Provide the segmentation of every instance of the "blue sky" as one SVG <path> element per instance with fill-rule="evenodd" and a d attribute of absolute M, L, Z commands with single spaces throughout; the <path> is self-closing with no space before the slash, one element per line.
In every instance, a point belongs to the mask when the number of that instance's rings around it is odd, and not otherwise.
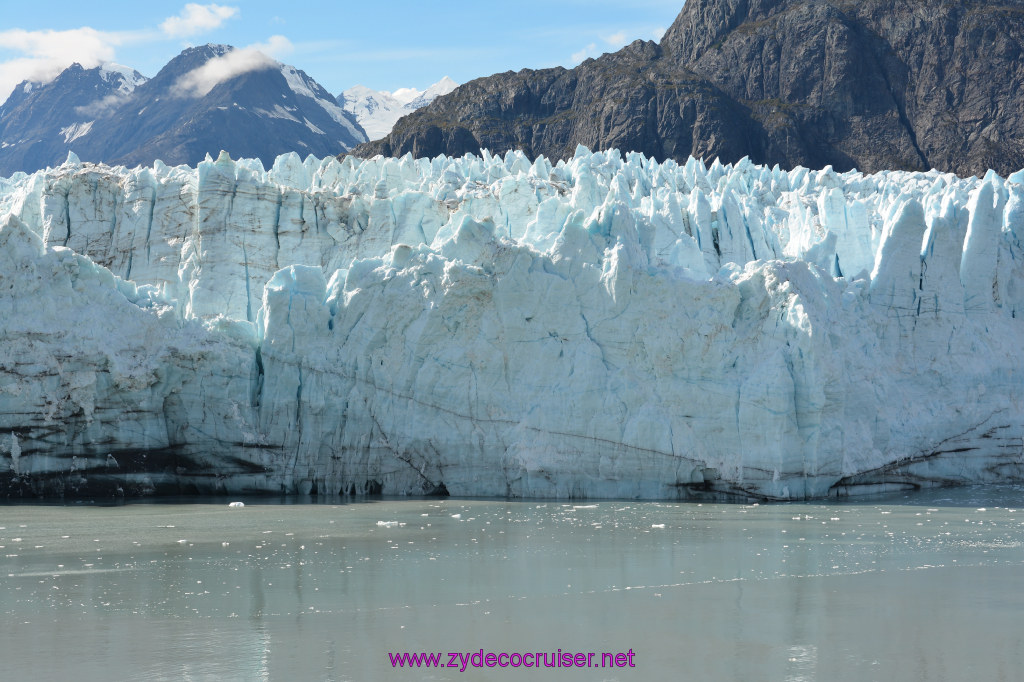
<path fill-rule="evenodd" d="M 334 94 L 357 83 L 382 91 L 411 86 L 422 89 L 446 75 L 460 82 L 501 71 L 574 65 L 584 58 L 615 50 L 637 38 L 657 40 L 681 9 L 684 0 L 640 0 L 627 3 L 610 0 L 519 0 L 507 3 L 452 0 L 444 4 L 423 1 L 297 2 L 242 0 L 207 3 L 161 3 L 109 0 L 102 2 L 3 2 L 0 32 L 0 102 L 22 79 L 47 80 L 76 60 L 89 68 L 104 60 L 131 66 L 150 78 L 183 47 L 211 42 L 242 47 L 260 45 L 275 58 L 303 69 Z"/>

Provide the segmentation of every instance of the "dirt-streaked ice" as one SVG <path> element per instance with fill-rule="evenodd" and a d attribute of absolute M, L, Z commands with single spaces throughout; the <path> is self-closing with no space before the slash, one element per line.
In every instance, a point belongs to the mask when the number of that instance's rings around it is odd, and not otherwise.
<path fill-rule="evenodd" d="M 580 148 L 570 162 L 530 161 L 520 153 L 431 159 L 279 158 L 268 172 L 258 161 L 220 158 L 191 167 L 114 168 L 77 163 L 0 180 L 0 452 L 3 492 L 293 491 L 542 496 L 675 498 L 710 492 L 787 499 L 871 491 L 886 487 L 1024 480 L 1024 184 L 1024 174 L 963 179 L 937 172 L 860 174 L 688 161 L 685 165 Z"/>

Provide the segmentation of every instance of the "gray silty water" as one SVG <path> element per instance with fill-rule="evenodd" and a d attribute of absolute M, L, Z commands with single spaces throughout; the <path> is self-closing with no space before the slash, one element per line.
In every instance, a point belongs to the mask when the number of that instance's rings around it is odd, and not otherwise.
<path fill-rule="evenodd" d="M 403 500 L 331 505 L 245 505 L 12 506 L 0 508 L 0 617 L 0 655 L 10 679 L 147 680 L 590 679 L 799 680 L 1012 680 L 1024 666 L 1020 614 L 1024 608 L 1024 491 L 1014 489 L 939 491 L 846 504 L 735 505 L 619 502 L 573 503 L 453 500 Z M 635 666 L 600 670 L 493 667 L 393 670 L 387 653 L 428 652 L 475 652 L 635 652 Z"/>

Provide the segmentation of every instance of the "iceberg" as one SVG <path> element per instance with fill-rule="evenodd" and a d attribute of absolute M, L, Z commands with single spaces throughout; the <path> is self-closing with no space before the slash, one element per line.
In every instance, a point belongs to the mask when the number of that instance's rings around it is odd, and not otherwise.
<path fill-rule="evenodd" d="M 255 492 L 671 499 L 714 498 L 800 499 L 939 485 L 1024 481 L 1024 174 L 963 178 L 948 174 L 765 168 L 752 163 L 659 162 L 635 153 L 581 149 L 568 161 L 530 160 L 520 152 L 451 158 L 280 158 L 267 171 L 258 160 L 216 158 L 191 167 L 115 168 L 78 162 L 0 180 L 0 491 L 4 496 Z"/>

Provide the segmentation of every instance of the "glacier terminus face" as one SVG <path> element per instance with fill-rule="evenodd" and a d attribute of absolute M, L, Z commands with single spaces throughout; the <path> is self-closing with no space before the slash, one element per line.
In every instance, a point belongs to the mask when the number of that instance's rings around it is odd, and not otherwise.
<path fill-rule="evenodd" d="M 665 161 L 580 148 L 570 162 L 530 161 L 521 153 L 428 159 L 279 157 L 268 171 L 256 160 L 209 159 L 195 167 L 113 168 L 70 160 L 57 168 L 0 180 L 0 495 L 203 493 L 447 494 L 468 496 L 686 498 L 704 496 L 797 499 L 908 487 L 1024 480 L 1024 174 L 965 179 L 939 173 L 821 171 Z"/>

